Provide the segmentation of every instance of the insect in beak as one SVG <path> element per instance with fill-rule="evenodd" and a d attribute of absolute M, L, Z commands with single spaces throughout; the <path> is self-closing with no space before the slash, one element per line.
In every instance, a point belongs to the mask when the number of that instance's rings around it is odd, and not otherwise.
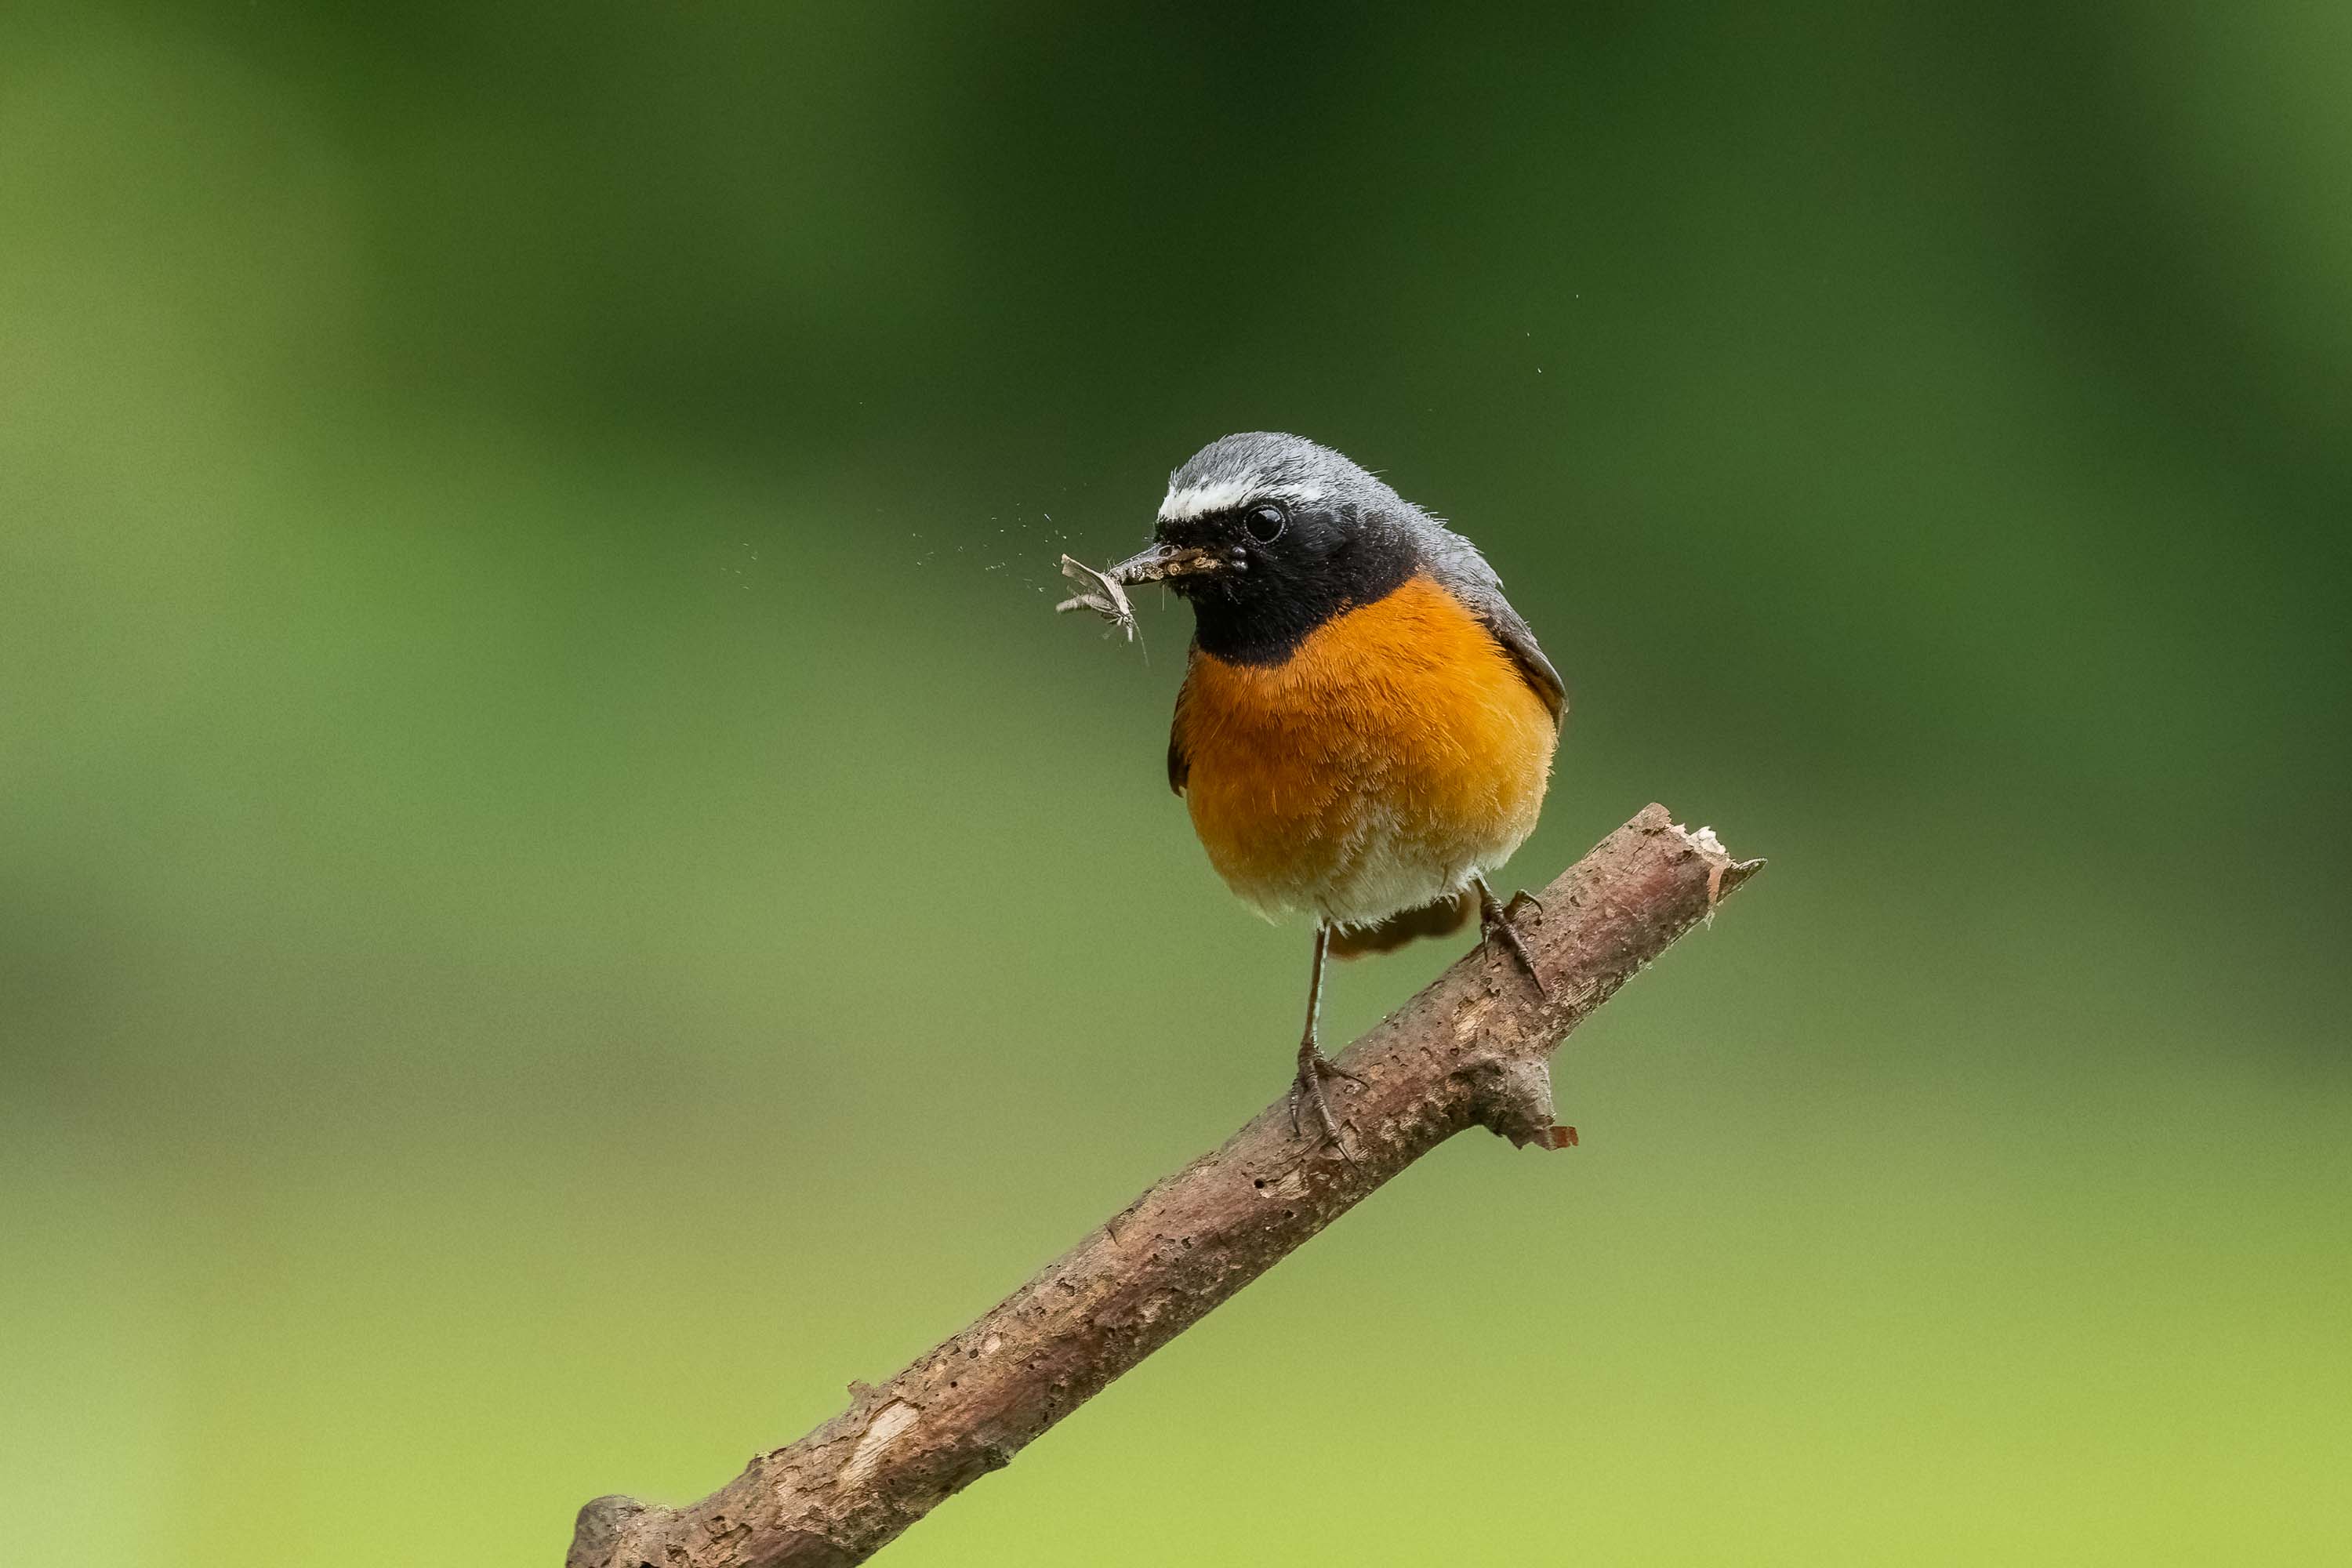
<path fill-rule="evenodd" d="M 1157 542 L 1150 548 L 1106 570 L 1103 575 L 1118 584 L 1130 586 L 1143 583 L 1223 570 L 1233 564 L 1225 557 L 1197 546 L 1180 546 Z"/>
<path fill-rule="evenodd" d="M 1126 586 L 1183 576 L 1247 569 L 1242 560 L 1222 556 L 1199 547 L 1157 542 L 1136 555 L 1106 569 L 1094 569 L 1066 554 L 1061 559 L 1061 573 L 1081 585 L 1080 592 L 1055 605 L 1059 613 L 1086 608 L 1102 616 L 1131 640 L 1136 637 L 1136 616 L 1125 591 Z"/>

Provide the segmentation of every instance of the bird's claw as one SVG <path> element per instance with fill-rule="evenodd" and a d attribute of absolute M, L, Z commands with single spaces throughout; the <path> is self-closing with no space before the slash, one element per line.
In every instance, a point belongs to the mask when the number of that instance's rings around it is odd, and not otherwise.
<path fill-rule="evenodd" d="M 1475 883 L 1480 903 L 1482 926 L 1486 935 L 1499 941 L 1509 952 L 1542 997 L 1549 1001 L 1551 993 L 1537 968 L 1528 948 L 1507 910 L 1480 877 Z"/>
<path fill-rule="evenodd" d="M 1343 1155 L 1352 1163 L 1355 1156 L 1349 1151 L 1339 1122 L 1332 1110 L 1324 1085 L 1329 1079 L 1345 1079 L 1360 1089 L 1368 1086 L 1364 1079 L 1325 1058 L 1311 1040 L 1302 1042 L 1298 1057 L 1298 1068 L 1289 1101 L 1293 1137 L 1303 1137 L 1302 1104 L 1312 1109 L 1323 1130 L 1324 1140 L 1338 1146 Z"/>

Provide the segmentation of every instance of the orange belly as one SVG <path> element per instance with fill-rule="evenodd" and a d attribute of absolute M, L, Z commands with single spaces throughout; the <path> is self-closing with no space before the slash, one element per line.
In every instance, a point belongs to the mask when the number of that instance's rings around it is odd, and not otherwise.
<path fill-rule="evenodd" d="M 1500 864 L 1535 826 L 1558 734 L 1549 709 L 1486 627 L 1433 580 L 1418 575 L 1376 603 L 1344 613 L 1314 632 L 1279 666 L 1233 665 L 1194 649 L 1176 710 L 1173 745 L 1189 768 L 1184 790 L 1194 827 L 1217 871 L 1238 895 L 1268 916 L 1302 911 L 1345 926 L 1372 921 L 1459 891 L 1473 874 Z"/>

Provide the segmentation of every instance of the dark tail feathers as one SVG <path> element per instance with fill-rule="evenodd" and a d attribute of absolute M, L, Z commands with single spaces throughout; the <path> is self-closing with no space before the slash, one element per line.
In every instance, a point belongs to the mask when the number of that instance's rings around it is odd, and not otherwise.
<path fill-rule="evenodd" d="M 1391 952 L 1418 938 L 1448 935 L 1461 929 L 1479 908 L 1475 887 L 1456 895 L 1423 907 L 1404 910 L 1371 925 L 1333 928 L 1328 950 L 1332 957 L 1347 959 L 1371 953 Z"/>

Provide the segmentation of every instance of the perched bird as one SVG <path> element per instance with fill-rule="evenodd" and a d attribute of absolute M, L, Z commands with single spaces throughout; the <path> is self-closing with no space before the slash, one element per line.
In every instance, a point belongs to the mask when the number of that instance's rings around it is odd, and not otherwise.
<path fill-rule="evenodd" d="M 1229 434 L 1175 469 L 1149 549 L 1099 575 L 1124 585 L 1163 580 L 1194 609 L 1195 632 L 1167 752 L 1167 772 L 1215 869 L 1240 898 L 1269 918 L 1302 913 L 1315 921 L 1312 966 L 1292 1110 L 1311 1109 L 1328 1140 L 1339 1139 L 1324 1083 L 1347 1075 L 1320 1054 L 1316 1034 L 1326 958 L 1389 951 L 1416 937 L 1456 931 L 1475 908 L 1541 990 L 1526 947 L 1485 879 L 1530 833 L 1538 820 L 1566 701 L 1561 679 L 1476 548 L 1347 457 L 1291 434 Z"/>

